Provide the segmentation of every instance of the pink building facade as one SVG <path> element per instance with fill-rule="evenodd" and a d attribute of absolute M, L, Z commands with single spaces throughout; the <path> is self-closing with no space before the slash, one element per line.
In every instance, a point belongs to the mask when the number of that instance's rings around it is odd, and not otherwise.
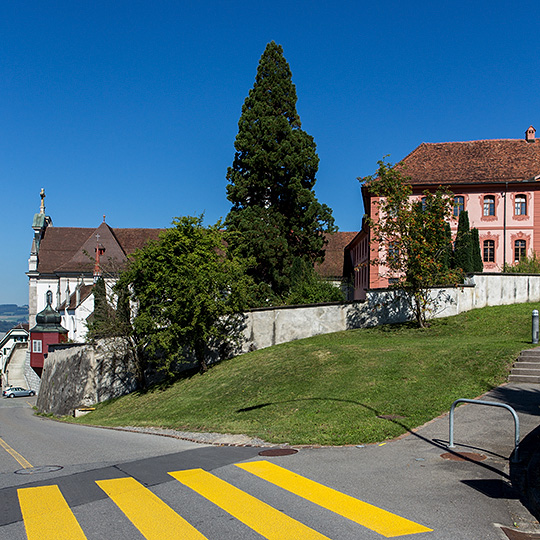
<path fill-rule="evenodd" d="M 423 143 L 397 165 L 409 177 L 415 198 L 421 198 L 424 190 L 435 191 L 440 185 L 448 188 L 454 195 L 455 206 L 451 226 L 453 233 L 457 231 L 458 216 L 460 211 L 467 210 L 471 227 L 479 230 L 480 245 L 485 271 L 495 272 L 502 271 L 505 263 L 511 265 L 535 252 L 540 254 L 540 139 L 535 139 L 535 129 L 531 126 L 526 132 L 524 139 L 487 140 L 444 143 Z M 346 254 L 354 271 L 354 300 L 364 299 L 367 289 L 388 287 L 389 282 L 384 269 L 370 263 L 373 251 L 377 246 L 370 245 L 369 228 L 364 224 L 361 230 L 347 247 Z M 376 198 L 363 186 L 362 191 L 366 216 L 375 216 Z"/>

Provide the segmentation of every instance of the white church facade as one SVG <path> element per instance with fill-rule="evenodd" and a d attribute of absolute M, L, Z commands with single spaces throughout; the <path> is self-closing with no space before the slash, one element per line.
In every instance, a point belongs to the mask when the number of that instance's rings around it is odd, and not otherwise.
<path fill-rule="evenodd" d="M 68 340 L 75 342 L 83 342 L 87 333 L 87 326 L 91 319 L 94 309 L 93 287 L 96 280 L 101 276 L 109 288 L 114 284 L 116 275 L 125 267 L 129 255 L 146 244 L 150 240 L 157 240 L 162 229 L 113 229 L 104 221 L 96 228 L 54 227 L 51 217 L 45 214 L 45 194 L 42 188 L 40 211 L 34 215 L 32 226 L 34 233 L 27 275 L 29 279 L 29 325 L 31 329 L 36 323 L 36 314 L 45 309 L 47 292 L 51 291 L 53 298 L 53 306 L 62 316 L 61 325 L 68 330 Z"/>

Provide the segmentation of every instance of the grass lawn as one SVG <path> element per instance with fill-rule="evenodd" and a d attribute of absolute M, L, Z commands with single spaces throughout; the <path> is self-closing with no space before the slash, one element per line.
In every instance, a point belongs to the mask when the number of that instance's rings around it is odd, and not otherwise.
<path fill-rule="evenodd" d="M 192 431 L 212 431 L 226 433 L 242 433 L 276 443 L 338 445 L 376 442 L 395 437 L 449 410 L 451 403 L 458 398 L 474 398 L 505 381 L 511 365 L 522 349 L 531 348 L 531 312 L 536 303 L 479 309 L 450 318 L 434 320 L 429 329 L 420 329 L 407 325 L 395 325 L 328 334 L 256 351 L 221 363 L 204 374 L 180 380 L 169 386 L 138 392 L 98 405 L 95 411 L 77 420 L 82 423 L 110 426 L 153 426 Z M 391 419 L 379 417 L 393 414 Z"/>

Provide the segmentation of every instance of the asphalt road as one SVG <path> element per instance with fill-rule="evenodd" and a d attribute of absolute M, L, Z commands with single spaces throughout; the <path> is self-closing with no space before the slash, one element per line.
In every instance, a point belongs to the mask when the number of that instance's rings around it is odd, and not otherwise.
<path fill-rule="evenodd" d="M 508 484 L 508 457 L 512 449 L 511 433 L 495 449 L 486 444 L 486 436 L 468 429 L 472 408 L 459 407 L 455 419 L 467 428 L 467 436 L 456 427 L 456 436 L 468 444 L 463 449 L 486 457 L 482 462 L 445 460 L 448 419 L 432 422 L 416 433 L 385 444 L 360 447 L 302 449 L 292 456 L 260 457 L 261 448 L 209 446 L 165 437 L 65 424 L 34 416 L 31 406 L 36 398 L 0 399 L 0 538 L 19 540 L 75 540 L 164 539 L 253 540 L 263 538 L 287 540 L 359 540 L 397 537 L 406 539 L 473 540 L 508 539 L 497 525 L 529 527 L 534 522 Z M 495 425 L 504 426 L 507 418 L 495 417 Z M 481 439 L 474 444 L 473 434 Z"/>

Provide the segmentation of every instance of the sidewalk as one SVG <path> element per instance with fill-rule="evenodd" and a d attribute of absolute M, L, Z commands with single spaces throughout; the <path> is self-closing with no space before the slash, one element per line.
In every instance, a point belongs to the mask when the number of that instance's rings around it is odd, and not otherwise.
<path fill-rule="evenodd" d="M 537 521 L 540 516 L 540 384 L 508 383 L 494 389 L 478 399 L 484 401 L 500 402 L 511 406 L 517 413 L 519 420 L 520 442 L 518 450 L 518 461 L 513 460 L 515 433 L 514 420 L 511 412 L 503 408 L 471 404 L 460 405 L 455 409 L 454 426 L 454 449 L 446 449 L 450 460 L 463 457 L 470 462 L 485 456 L 485 460 L 477 462 L 488 470 L 499 473 L 504 482 L 498 484 L 497 493 L 490 492 L 489 483 L 484 484 L 486 495 L 491 496 L 504 497 L 505 493 L 511 497 L 504 484 L 508 483 L 508 489 L 516 491 L 524 507 L 522 513 L 517 505 L 512 510 L 517 513 L 515 520 L 520 529 L 536 531 L 536 535 L 522 538 L 540 538 L 540 526 Z M 410 436 L 424 438 L 433 444 L 442 445 L 441 450 L 447 446 L 449 438 L 449 414 L 445 414 L 429 423 Z M 497 486 L 492 482 L 491 487 Z"/>
<path fill-rule="evenodd" d="M 504 403 L 514 408 L 519 416 L 522 445 L 519 450 L 521 461 L 516 465 L 509 460 L 514 450 L 514 420 L 511 412 L 503 408 L 471 404 L 460 405 L 455 409 L 454 440 L 455 448 L 449 449 L 449 413 L 438 417 L 413 432 L 385 443 L 337 448 L 302 449 L 297 455 L 278 458 L 284 467 L 434 529 L 429 538 L 440 540 L 540 540 L 540 528 L 537 518 L 529 512 L 528 507 L 538 516 L 538 507 L 530 502 L 540 491 L 540 434 L 540 385 L 511 383 L 494 389 L 478 399 Z"/>

